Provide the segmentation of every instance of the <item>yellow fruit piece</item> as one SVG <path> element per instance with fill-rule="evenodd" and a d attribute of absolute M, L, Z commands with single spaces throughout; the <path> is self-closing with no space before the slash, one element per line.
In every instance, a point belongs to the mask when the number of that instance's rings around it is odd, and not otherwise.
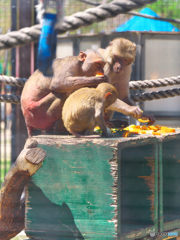
<path fill-rule="evenodd" d="M 103 73 L 98 73 L 97 75 L 96 73 L 96 77 L 104 75 Z"/>
<path fill-rule="evenodd" d="M 142 127 L 141 125 L 141 130 L 148 130 L 148 129 L 144 124 Z"/>
<path fill-rule="evenodd" d="M 150 130 L 157 131 L 158 129 L 154 126 L 148 126 L 149 131 Z"/>
<path fill-rule="evenodd" d="M 159 130 L 161 130 L 161 126 L 157 124 L 157 125 L 154 126 Z"/>
<path fill-rule="evenodd" d="M 139 122 L 146 123 L 150 121 L 149 119 L 137 119 Z"/>
<path fill-rule="evenodd" d="M 144 130 L 142 130 L 138 133 L 142 134 L 146 134 L 146 131 Z"/>
<path fill-rule="evenodd" d="M 161 133 L 159 132 L 152 132 L 153 135 L 161 135 Z"/>
<path fill-rule="evenodd" d="M 171 133 L 176 132 L 174 128 L 167 128 L 166 131 L 166 133 Z"/>
<path fill-rule="evenodd" d="M 131 136 L 131 132 L 127 131 L 125 131 L 122 136 L 125 137 L 130 137 Z"/>

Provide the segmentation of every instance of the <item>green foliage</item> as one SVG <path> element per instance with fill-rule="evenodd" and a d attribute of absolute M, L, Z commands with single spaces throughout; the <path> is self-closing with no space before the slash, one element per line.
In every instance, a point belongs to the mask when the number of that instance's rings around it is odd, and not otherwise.
<path fill-rule="evenodd" d="M 179 18 L 180 4 L 180 0 L 158 0 L 158 1 L 154 3 L 149 5 L 150 8 L 162 17 L 171 18 Z"/>

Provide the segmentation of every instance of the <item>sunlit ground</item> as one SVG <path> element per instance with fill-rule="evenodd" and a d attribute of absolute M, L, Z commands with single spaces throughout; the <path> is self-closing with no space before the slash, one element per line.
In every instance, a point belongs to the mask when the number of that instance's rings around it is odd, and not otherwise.
<path fill-rule="evenodd" d="M 24 231 L 21 232 L 15 237 L 10 240 L 20 240 L 29 239 L 26 235 Z"/>

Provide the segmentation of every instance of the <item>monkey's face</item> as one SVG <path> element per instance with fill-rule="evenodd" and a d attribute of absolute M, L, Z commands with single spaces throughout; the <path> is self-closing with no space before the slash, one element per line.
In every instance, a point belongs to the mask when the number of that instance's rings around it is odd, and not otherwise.
<path fill-rule="evenodd" d="M 128 58 L 124 57 L 119 57 L 121 56 L 114 55 L 113 58 L 113 63 L 112 68 L 114 69 L 112 69 L 115 74 L 121 75 L 124 71 L 126 68 L 127 67 L 132 63 L 132 60 Z"/>
<path fill-rule="evenodd" d="M 86 58 L 83 63 L 82 68 L 83 72 L 85 76 L 95 76 L 95 75 L 100 73 L 104 74 L 104 70 L 103 69 L 106 63 L 104 60 L 97 55 L 97 56 L 89 54 L 88 54 Z"/>

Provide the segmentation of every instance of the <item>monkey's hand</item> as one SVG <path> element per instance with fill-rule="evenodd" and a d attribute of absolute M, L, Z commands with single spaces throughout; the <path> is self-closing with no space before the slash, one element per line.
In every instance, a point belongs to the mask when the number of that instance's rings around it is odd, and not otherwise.
<path fill-rule="evenodd" d="M 128 109 L 126 109 L 127 111 L 127 115 L 129 115 L 129 116 L 137 119 L 140 118 L 143 112 L 139 107 L 135 106 L 128 106 Z"/>
<path fill-rule="evenodd" d="M 149 114 L 142 114 L 141 117 L 141 119 L 145 120 L 149 120 L 147 124 L 148 125 L 153 125 L 155 121 L 155 119 L 153 115 Z"/>
<path fill-rule="evenodd" d="M 89 78 L 91 79 L 93 84 L 97 84 L 105 82 L 108 82 L 108 79 L 106 75 L 97 75 L 99 76 L 94 76 Z"/>

